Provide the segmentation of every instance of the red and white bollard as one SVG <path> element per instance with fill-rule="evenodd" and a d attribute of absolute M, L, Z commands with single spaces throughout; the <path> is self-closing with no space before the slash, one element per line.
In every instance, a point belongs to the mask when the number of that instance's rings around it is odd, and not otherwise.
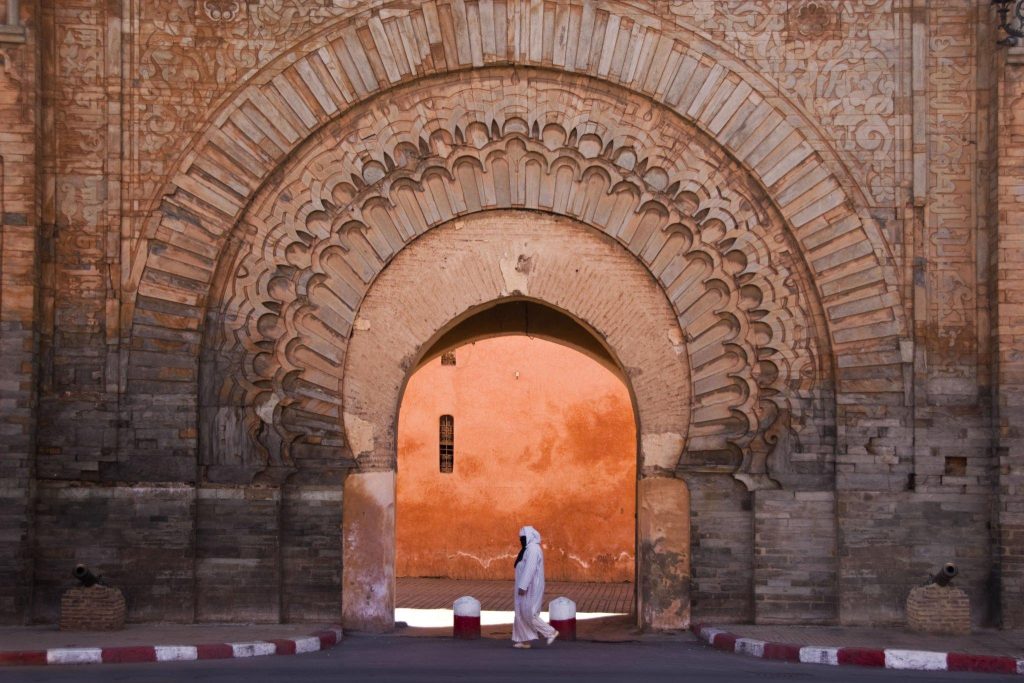
<path fill-rule="evenodd" d="M 565 597 L 559 597 L 549 602 L 549 611 L 550 625 L 559 632 L 559 638 L 564 641 L 576 641 L 576 603 Z"/>
<path fill-rule="evenodd" d="M 454 615 L 453 637 L 459 639 L 479 639 L 481 635 L 481 603 L 471 596 L 464 596 L 454 601 L 453 609 Z"/>

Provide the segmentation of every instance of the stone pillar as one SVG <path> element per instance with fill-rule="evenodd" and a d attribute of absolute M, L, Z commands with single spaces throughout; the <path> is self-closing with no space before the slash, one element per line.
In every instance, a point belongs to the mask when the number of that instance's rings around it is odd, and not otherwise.
<path fill-rule="evenodd" d="M 395 471 L 349 473 L 344 486 L 342 524 L 343 528 L 342 623 L 344 629 L 377 633 L 390 631 L 394 628 L 395 584 L 394 564 L 395 556 Z"/>
<path fill-rule="evenodd" d="M 1024 428 L 1021 424 L 1021 416 L 1024 411 L 1024 358 L 1019 351 L 1024 345 L 1024 202 L 1024 107 L 1024 46 L 1007 49 L 1002 81 L 999 85 L 998 160 L 998 211 L 997 244 L 993 257 L 997 281 L 994 309 L 995 359 L 997 450 L 1000 462 L 998 515 L 1002 624 L 1003 628 L 1024 628 Z"/>
<path fill-rule="evenodd" d="M 637 495 L 638 523 L 637 529 L 638 601 L 637 609 L 639 623 L 644 629 L 665 630 L 688 628 L 690 620 L 690 539 L 689 494 L 685 481 L 676 478 L 660 476 L 640 479 Z"/>

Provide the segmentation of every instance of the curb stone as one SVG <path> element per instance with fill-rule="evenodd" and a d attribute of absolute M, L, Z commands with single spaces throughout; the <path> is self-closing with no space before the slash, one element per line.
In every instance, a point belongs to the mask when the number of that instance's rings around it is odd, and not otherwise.
<path fill-rule="evenodd" d="M 185 661 L 279 655 L 294 655 L 328 649 L 340 642 L 344 636 L 340 627 L 332 627 L 304 637 L 258 641 L 188 645 L 167 645 L 103 647 L 57 648 L 26 651 L 0 651 L 0 666 L 120 663 Z"/>
<path fill-rule="evenodd" d="M 774 643 L 739 636 L 717 628 L 696 624 L 690 626 L 695 635 L 714 649 L 767 659 L 813 664 L 870 666 L 902 670 L 948 671 L 1010 674 L 1024 675 L 1024 660 L 1011 657 L 897 649 L 886 649 L 804 646 L 794 644 Z"/>

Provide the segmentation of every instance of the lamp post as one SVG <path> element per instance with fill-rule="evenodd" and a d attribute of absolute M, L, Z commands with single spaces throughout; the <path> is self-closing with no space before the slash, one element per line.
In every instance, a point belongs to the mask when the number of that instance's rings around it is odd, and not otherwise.
<path fill-rule="evenodd" d="M 1018 45 L 1024 36 L 1024 0 L 992 0 L 992 4 L 996 9 L 999 20 L 999 27 L 1007 35 L 999 40 L 998 44 L 1014 47 Z"/>

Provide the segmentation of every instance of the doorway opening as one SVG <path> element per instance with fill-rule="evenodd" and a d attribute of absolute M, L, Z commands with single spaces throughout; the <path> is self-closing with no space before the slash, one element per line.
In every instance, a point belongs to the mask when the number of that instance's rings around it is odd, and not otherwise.
<path fill-rule="evenodd" d="M 435 618 L 452 623 L 444 613 L 460 595 L 476 596 L 491 623 L 511 622 L 512 580 L 520 527 L 529 523 L 541 532 L 545 554 L 546 602 L 563 594 L 576 602 L 580 619 L 590 614 L 632 614 L 635 608 L 637 440 L 636 418 L 629 389 L 616 362 L 588 331 L 564 314 L 533 302 L 518 301 L 502 303 L 459 323 L 433 345 L 409 379 L 401 402 L 397 430 L 396 535 L 396 622 Z"/>

